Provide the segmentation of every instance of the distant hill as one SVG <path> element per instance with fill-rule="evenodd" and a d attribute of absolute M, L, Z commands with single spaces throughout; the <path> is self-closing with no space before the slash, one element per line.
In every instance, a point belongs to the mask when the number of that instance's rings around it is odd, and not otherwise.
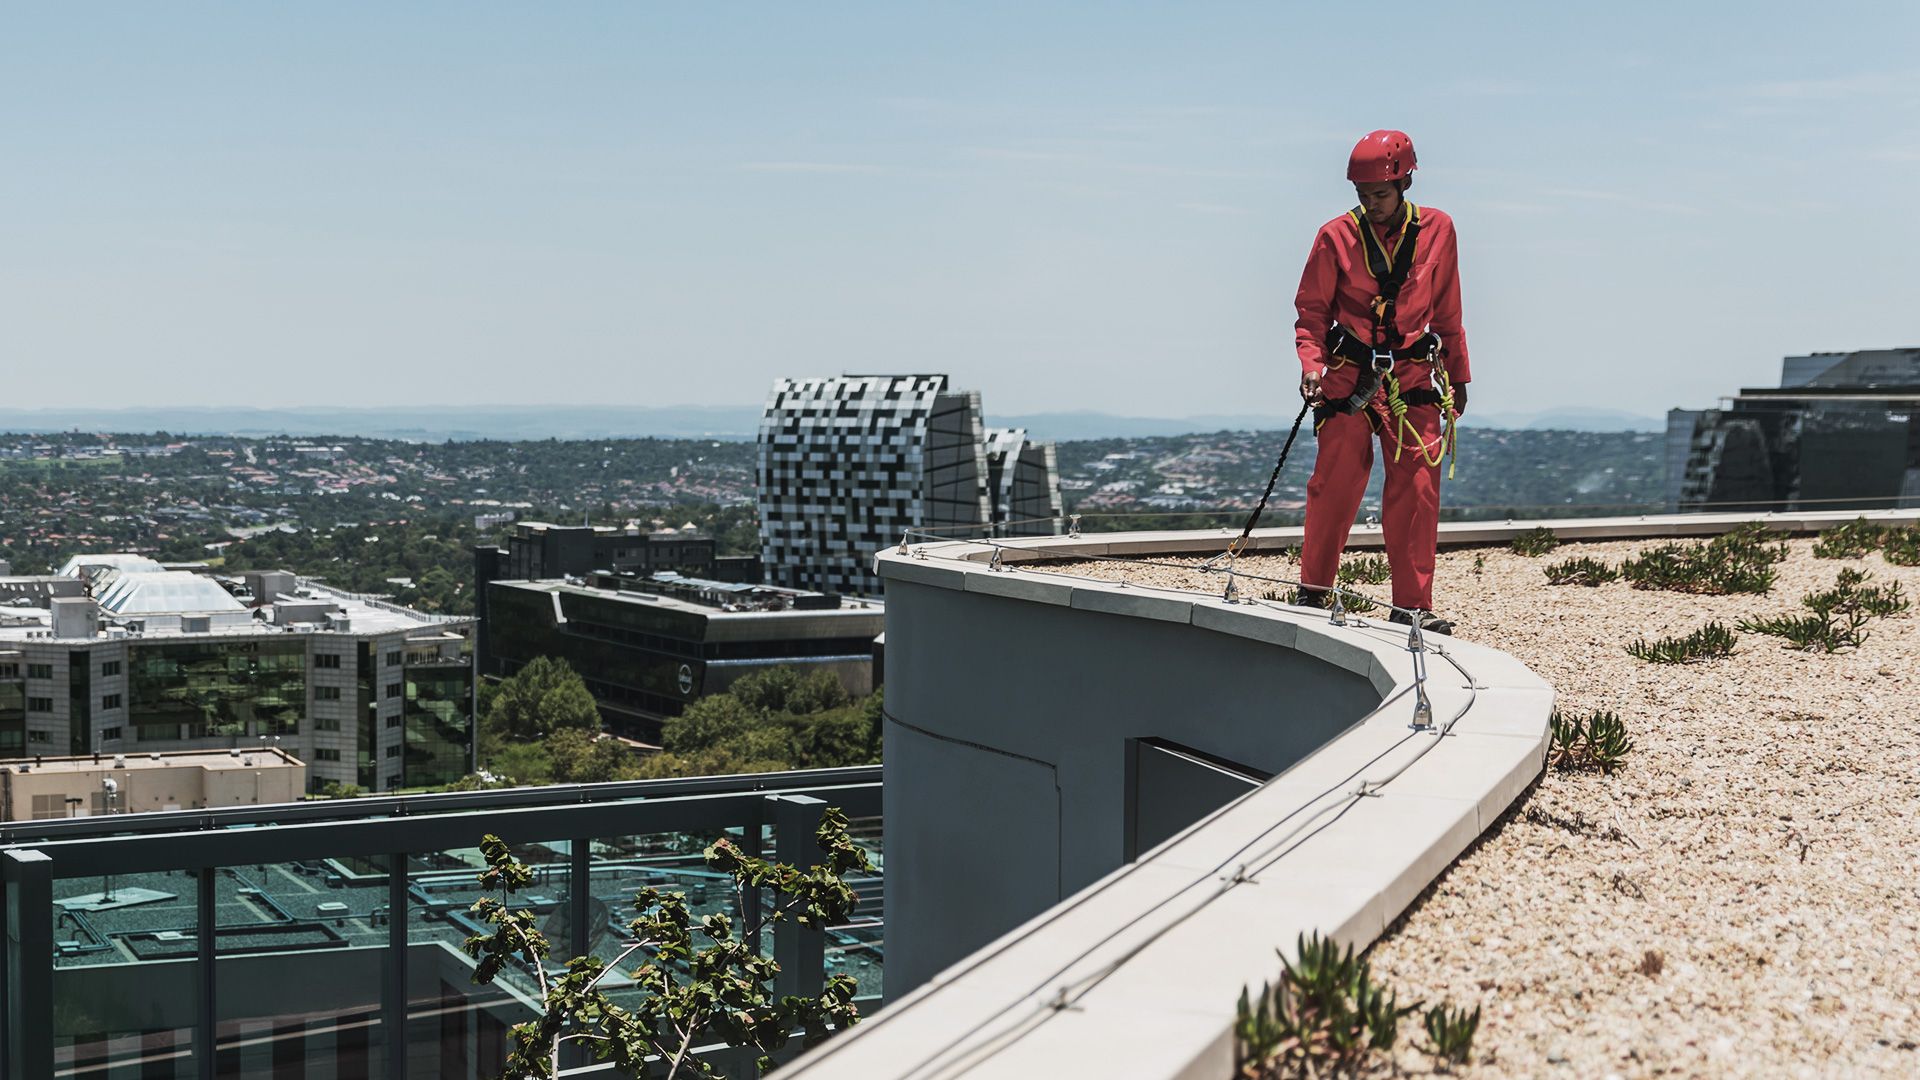
<path fill-rule="evenodd" d="M 759 406 L 498 406 L 367 408 L 318 406 L 290 408 L 196 407 L 0 409 L 0 431 L 39 433 L 66 431 L 158 432 L 250 436 L 354 436 L 434 442 L 492 439 L 670 438 L 753 439 L 761 416 Z M 1164 437 L 1208 432 L 1285 429 L 1293 414 L 1210 414 L 1181 419 L 1119 416 L 1089 410 L 989 416 L 989 425 L 1025 427 L 1038 438 L 1064 442 L 1089 439 Z M 1471 414 L 1462 422 L 1474 427 L 1592 432 L 1665 430 L 1664 420 L 1621 411 L 1572 407 L 1531 414 Z"/>
<path fill-rule="evenodd" d="M 1292 417 L 1255 414 L 1229 415 L 1205 415 L 1181 419 L 1126 417 L 1088 411 L 989 416 L 989 426 L 1026 428 L 1034 437 L 1045 440 L 1066 441 L 1095 439 L 1162 437 L 1230 430 L 1264 430 L 1289 427 Z"/>
<path fill-rule="evenodd" d="M 1586 432 L 1662 432 L 1666 430 L 1666 419 L 1617 410 L 1580 407 L 1564 407 L 1536 413 L 1494 413 L 1483 416 L 1472 413 L 1462 419 L 1463 426 L 1516 430 L 1556 430 Z"/>

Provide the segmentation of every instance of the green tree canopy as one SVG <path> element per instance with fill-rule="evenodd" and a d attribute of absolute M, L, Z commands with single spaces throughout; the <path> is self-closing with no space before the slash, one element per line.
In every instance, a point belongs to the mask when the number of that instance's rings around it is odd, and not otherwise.
<path fill-rule="evenodd" d="M 645 776 L 700 775 L 846 766 L 877 762 L 880 748 L 880 696 L 854 703 L 832 671 L 818 670 L 803 675 L 785 666 L 746 675 L 722 693 L 703 698 L 663 724 L 664 753 L 642 765 Z"/>
<path fill-rule="evenodd" d="M 595 703 L 583 680 L 564 660 L 539 656 L 498 685 L 485 720 L 486 734 L 497 740 L 514 742 L 547 739 L 559 731 L 571 729 L 593 732 L 599 729 L 599 717 Z"/>
<path fill-rule="evenodd" d="M 596 738 L 583 729 L 568 728 L 557 732 L 545 743 L 552 765 L 552 777 L 556 783 L 600 783 L 628 778 L 634 771 L 632 756 L 624 743 L 609 737 Z"/>

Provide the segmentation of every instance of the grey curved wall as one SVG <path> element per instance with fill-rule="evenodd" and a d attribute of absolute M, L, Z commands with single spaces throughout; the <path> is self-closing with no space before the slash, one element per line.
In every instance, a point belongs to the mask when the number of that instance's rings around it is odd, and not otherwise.
<path fill-rule="evenodd" d="M 1379 705 L 1380 695 L 1366 678 L 1310 655 L 1186 623 L 1119 615 L 937 586 L 889 575 L 887 587 L 885 782 L 887 933 L 886 994 L 894 999 L 990 941 L 1124 863 L 1126 740 L 1156 736 L 1270 773 L 1283 772 Z"/>

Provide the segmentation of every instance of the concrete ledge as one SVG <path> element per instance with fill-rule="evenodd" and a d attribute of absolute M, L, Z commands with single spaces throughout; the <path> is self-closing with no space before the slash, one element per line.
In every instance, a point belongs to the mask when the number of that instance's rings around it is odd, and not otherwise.
<path fill-rule="evenodd" d="M 890 1077 L 954 1070 L 977 1076 L 1223 1077 L 1230 1071 L 1232 1010 L 1242 987 L 1272 978 L 1300 934 L 1318 931 L 1360 946 L 1368 944 L 1533 782 L 1544 764 L 1552 689 L 1504 653 L 1444 639 L 1426 656 L 1427 690 L 1436 720 L 1452 732 L 1411 730 L 1415 668 L 1403 629 L 1363 616 L 1337 628 L 1321 613 L 1274 604 L 1226 603 L 1220 596 L 1023 571 L 1020 557 L 1207 555 L 1223 549 L 1233 531 L 1102 535 L 1098 556 L 1082 538 L 1036 538 L 1007 542 L 999 570 L 988 570 L 979 545 L 923 544 L 924 558 L 884 551 L 877 559 L 882 576 L 972 593 L 1007 606 L 1004 618 L 1019 619 L 1022 603 L 1191 626 L 1195 650 L 1220 633 L 1304 655 L 1367 678 L 1382 705 L 1279 776 L 945 970 L 862 1025 L 783 1070 L 791 1076 Z M 1105 677 L 1091 667 L 1056 672 L 1062 682 Z M 1292 542 L 1279 531 L 1260 538 L 1262 548 Z M 1206 714 L 1206 686 L 1193 690 L 1195 712 Z"/>
<path fill-rule="evenodd" d="M 1082 610 L 1180 623 L 1192 622 L 1193 601 L 1168 595 L 1160 590 L 1133 589 L 1101 583 L 1092 585 L 1078 584 L 1073 588 L 1071 606 Z"/>
<path fill-rule="evenodd" d="M 965 574 L 964 587 L 967 591 L 1060 606 L 1070 606 L 1074 592 L 1073 586 L 1056 575 L 1040 575 L 1007 571 Z"/>

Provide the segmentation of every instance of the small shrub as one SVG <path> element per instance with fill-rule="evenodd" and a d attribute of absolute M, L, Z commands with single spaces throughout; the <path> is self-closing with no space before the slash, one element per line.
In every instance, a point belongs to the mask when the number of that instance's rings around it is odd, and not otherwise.
<path fill-rule="evenodd" d="M 1864 641 L 1867 615 L 1856 608 L 1843 611 L 1816 611 L 1809 615 L 1741 619 L 1737 626 L 1743 631 L 1784 638 L 1791 647 L 1807 651 L 1835 652 L 1843 648 L 1858 648 Z"/>
<path fill-rule="evenodd" d="M 1363 595 L 1353 591 L 1344 589 L 1338 594 L 1344 610 L 1351 614 L 1365 614 L 1373 611 L 1379 606 Z M 1301 590 L 1295 589 L 1290 594 L 1287 602 L 1296 605 L 1302 605 Z M 1331 607 L 1331 597 L 1327 603 L 1313 606 Z"/>
<path fill-rule="evenodd" d="M 1336 577 L 1337 582 L 1343 584 L 1383 584 L 1391 578 L 1390 563 L 1384 556 L 1367 555 L 1344 558 L 1339 566 Z"/>
<path fill-rule="evenodd" d="M 1651 642 L 1639 639 L 1627 647 L 1629 654 L 1648 662 L 1678 664 L 1729 656 L 1738 638 L 1723 624 L 1713 620 L 1697 631 L 1682 637 L 1670 637 Z"/>
<path fill-rule="evenodd" d="M 1549 765 L 1563 772 L 1596 768 L 1610 776 L 1621 764 L 1634 747 L 1623 720 L 1613 711 L 1598 711 L 1582 716 L 1570 716 L 1557 710 L 1550 715 L 1550 736 Z"/>
<path fill-rule="evenodd" d="M 1904 566 L 1920 566 L 1920 525 L 1903 529 L 1890 530 L 1883 536 L 1881 548 L 1883 558 L 1890 564 Z"/>
<path fill-rule="evenodd" d="M 1645 550 L 1621 564 L 1620 573 L 1636 588 L 1716 595 L 1770 592 L 1777 577 L 1776 564 L 1786 559 L 1786 542 L 1768 543 L 1764 526 L 1748 525 L 1704 543 L 1669 542 Z"/>
<path fill-rule="evenodd" d="M 1599 560 L 1587 557 L 1578 557 L 1551 564 L 1544 568 L 1547 579 L 1551 585 L 1577 585 L 1591 587 L 1618 580 L 1620 571 Z"/>
<path fill-rule="evenodd" d="M 1808 594 L 1802 598 L 1802 604 L 1816 613 L 1839 612 L 1857 610 L 1874 617 L 1889 617 L 1907 612 L 1912 604 L 1897 581 L 1881 585 L 1869 585 L 1870 575 L 1864 571 L 1850 567 L 1841 570 L 1832 589 Z"/>
<path fill-rule="evenodd" d="M 1428 1040 L 1430 1054 L 1449 1064 L 1462 1066 L 1470 1060 L 1473 1043 L 1481 1017 L 1481 1009 L 1477 1004 L 1471 1012 L 1443 1004 L 1427 1008 L 1424 1017 L 1424 1025 Z"/>
<path fill-rule="evenodd" d="M 1907 612 L 1912 604 L 1897 581 L 1881 585 L 1868 585 L 1870 575 L 1859 569 L 1850 567 L 1841 570 L 1832 588 L 1804 595 L 1801 602 L 1812 614 L 1800 616 L 1752 617 L 1740 621 L 1741 630 L 1784 638 L 1789 646 L 1808 651 L 1834 652 L 1843 648 L 1858 648 L 1866 639 L 1865 624 L 1872 617 L 1889 617 Z"/>
<path fill-rule="evenodd" d="M 1395 992 L 1373 982 L 1369 962 L 1316 933 L 1299 937 L 1297 964 L 1280 955 L 1283 970 L 1278 981 L 1266 984 L 1256 1002 L 1244 988 L 1239 1001 L 1235 1029 L 1239 1075 L 1252 1078 L 1354 1073 L 1372 1052 L 1392 1050 L 1400 1019 L 1417 1011 L 1420 1005 L 1399 1006 Z"/>
<path fill-rule="evenodd" d="M 1484 553 L 1477 553 L 1472 564 L 1472 572 L 1476 577 L 1484 575 L 1485 561 L 1485 557 Z"/>
<path fill-rule="evenodd" d="M 1881 546 L 1887 530 L 1861 519 L 1827 530 L 1818 537 L 1813 547 L 1813 554 L 1819 559 L 1852 559 L 1862 557 Z"/>
<path fill-rule="evenodd" d="M 1538 557 L 1547 553 L 1559 546 L 1559 538 L 1549 529 L 1542 526 L 1517 535 L 1512 540 L 1512 550 L 1519 554 L 1529 557 Z"/>
<path fill-rule="evenodd" d="M 1789 546 L 1784 538 L 1774 539 L 1775 534 L 1765 526 L 1756 522 L 1749 522 L 1709 541 L 1707 547 L 1730 557 L 1762 563 L 1782 563 L 1789 557 Z"/>

